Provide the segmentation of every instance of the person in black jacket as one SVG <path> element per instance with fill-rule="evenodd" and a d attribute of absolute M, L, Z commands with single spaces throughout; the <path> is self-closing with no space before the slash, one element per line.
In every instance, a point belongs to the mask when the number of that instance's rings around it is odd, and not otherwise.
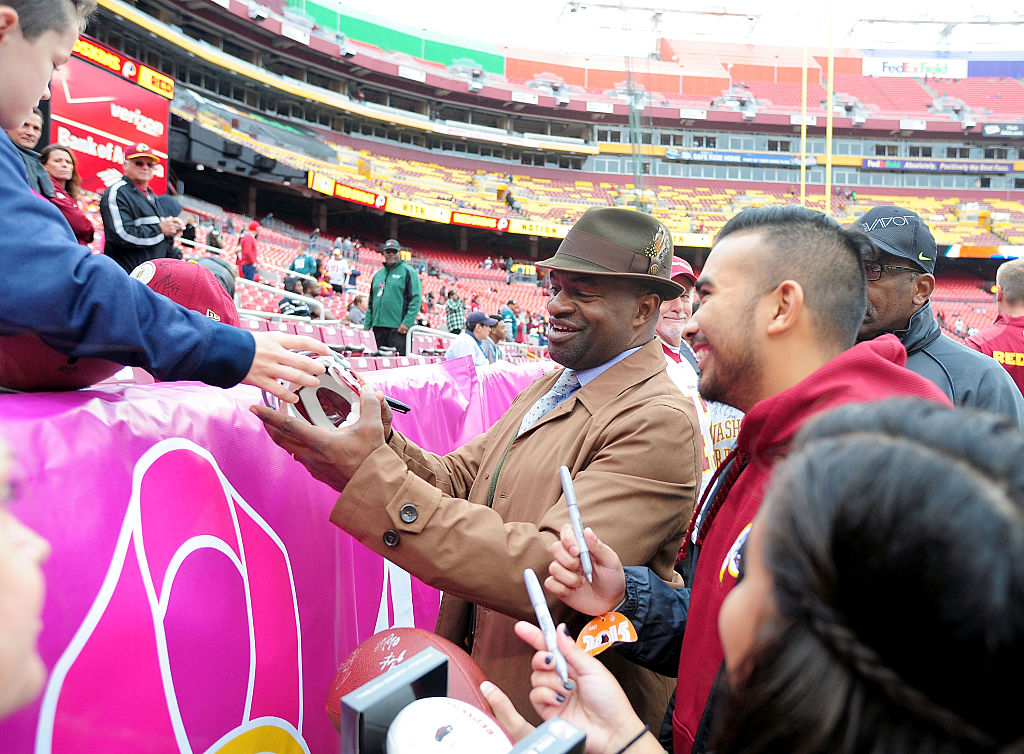
<path fill-rule="evenodd" d="M 129 273 L 140 264 L 151 259 L 166 257 L 173 246 L 173 238 L 183 230 L 185 224 L 176 216 L 169 216 L 161 210 L 156 196 L 148 187 L 160 159 L 148 145 L 139 142 L 126 152 L 124 160 L 124 177 L 106 190 L 101 198 L 100 205 L 105 234 L 104 252 Z"/>
<path fill-rule="evenodd" d="M 895 206 L 876 206 L 859 218 L 853 226 L 869 235 L 874 248 L 865 253 L 864 264 L 868 285 L 868 302 L 865 318 L 858 335 L 858 341 L 869 340 L 887 333 L 896 335 L 908 352 L 906 368 L 934 382 L 955 405 L 976 407 L 1008 416 L 1024 430 L 1024 398 L 1002 366 L 992 358 L 973 350 L 942 333 L 930 304 L 930 297 L 935 287 L 936 244 L 930 230 L 921 217 L 911 210 Z"/>

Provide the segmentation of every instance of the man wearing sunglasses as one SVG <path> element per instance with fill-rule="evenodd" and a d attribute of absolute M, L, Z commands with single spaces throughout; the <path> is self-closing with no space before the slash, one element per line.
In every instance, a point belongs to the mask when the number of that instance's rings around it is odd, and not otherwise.
<path fill-rule="evenodd" d="M 166 257 L 173 244 L 173 238 L 183 230 L 185 224 L 177 217 L 162 217 L 155 194 L 148 188 L 161 160 L 147 144 L 137 143 L 126 151 L 124 161 L 124 177 L 104 191 L 100 205 L 105 234 L 104 252 L 129 273 L 139 265 L 152 259 Z"/>
<path fill-rule="evenodd" d="M 888 333 L 896 334 L 908 352 L 907 368 L 931 380 L 957 405 L 967 405 L 1007 415 L 1024 428 L 1024 399 L 1012 380 L 996 361 L 967 347 L 942 333 L 930 305 L 930 297 L 935 287 L 936 244 L 928 227 L 918 215 L 910 210 L 894 206 L 876 206 L 856 221 L 855 227 L 864 231 L 873 243 L 873 249 L 863 258 L 869 288 L 866 315 L 857 337 L 860 342 Z"/>

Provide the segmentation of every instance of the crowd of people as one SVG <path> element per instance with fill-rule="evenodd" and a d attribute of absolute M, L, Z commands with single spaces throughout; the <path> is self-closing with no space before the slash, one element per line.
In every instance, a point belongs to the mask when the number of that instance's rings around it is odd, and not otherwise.
<path fill-rule="evenodd" d="M 547 338 L 554 369 L 524 389 L 493 427 L 444 456 L 420 447 L 392 426 L 391 408 L 381 395 L 363 392 L 357 422 L 331 431 L 261 405 L 252 408 L 273 440 L 339 494 L 329 520 L 369 548 L 443 592 L 436 631 L 469 651 L 491 681 L 483 689 L 506 728 L 518 737 L 556 713 L 585 731 L 588 752 L 732 752 L 1021 751 L 1024 733 L 1012 687 L 1024 660 L 1024 404 L 1015 367 L 1024 367 L 1022 265 L 1007 263 L 997 277 L 1000 319 L 966 347 L 942 334 L 930 309 L 937 249 L 925 220 L 900 206 L 874 207 L 850 227 L 797 205 L 742 210 L 722 228 L 699 275 L 674 255 L 671 232 L 656 218 L 634 210 L 596 206 L 583 214 L 542 267 L 550 279 Z M 80 242 L 56 195 L 74 199 L 74 154 L 55 149 L 41 161 L 13 136 L 0 146 L 0 301 L 0 335 L 37 334 L 49 348 L 146 367 L 162 380 L 194 379 L 223 387 L 245 381 L 290 402 L 296 399 L 280 382 L 314 386 L 323 367 L 298 351 L 329 353 L 319 340 L 232 328 L 227 314 L 193 312 L 157 292 L 170 261 L 157 252 L 185 228 L 179 212 L 165 213 L 147 186 L 159 157 L 141 143 L 126 153 L 125 176 L 103 195 L 108 253 L 94 256 Z M 30 109 L 44 93 L 54 66 L 66 60 L 94 0 L 0 0 L 0 125 L 10 132 L 35 129 Z M 37 643 L 47 545 L 0 508 L 0 716 L 34 699 L 46 678 Z M 419 276 L 393 238 L 381 247 L 383 264 L 351 309 L 378 340 L 400 350 L 423 305 Z M 547 575 L 548 608 L 567 633 L 578 633 L 592 617 L 617 613 L 636 634 L 593 659 L 560 634 L 568 678 L 532 621 L 534 608 L 521 580 L 526 567 Z M 512 301 L 493 314 L 467 309 L 454 290 L 443 303 L 456 346 L 480 364 L 521 324 Z M 587 573 L 557 470 L 571 471 L 592 565 Z M 326 272 L 313 256 L 293 262 L 293 295 Z M 212 269 L 180 262 L 227 302 Z M 0 498 L 9 496 L 9 453 L 0 448 Z M 43 310 L 13 305 L 27 293 L 51 304 Z M 243 237 L 255 248 L 261 225 L 254 220 Z M 239 258 L 243 278 L 258 260 Z"/>
<path fill-rule="evenodd" d="M 995 751 L 1019 743 L 1022 728 L 996 688 L 1006 667 L 1020 667 L 1024 620 L 1024 520 L 1011 462 L 993 447 L 1020 447 L 1024 404 L 1001 364 L 924 327 L 936 250 L 925 222 L 902 207 L 878 208 L 847 229 L 821 214 L 792 205 L 745 210 L 723 227 L 700 275 L 673 259 L 669 231 L 646 214 L 602 207 L 587 211 L 544 267 L 551 272 L 550 355 L 562 368 L 535 381 L 488 432 L 443 457 L 419 447 L 392 428 L 388 406 L 364 395 L 357 424 L 332 433 L 256 407 L 272 438 L 340 494 L 330 520 L 372 549 L 444 592 L 436 631 L 467 649 L 491 680 L 485 691 L 506 728 L 522 736 L 541 719 L 560 714 L 588 733 L 588 751 Z M 518 577 L 527 568 L 546 572 L 551 613 L 575 635 L 590 617 L 617 613 L 638 635 L 592 661 L 561 640 L 571 661 L 568 681 L 551 672 L 553 657 L 532 620 L 532 608 Z M 978 598 L 971 608 L 947 597 L 945 557 L 966 525 L 959 516 L 980 517 L 978 533 L 1003 561 L 998 577 L 983 557 L 953 592 Z M 555 469 L 562 464 L 571 470 L 594 566 L 592 583 L 586 578 Z M 476 360 L 498 319 L 476 311 L 467 316 L 459 342 Z M 949 651 L 965 657 L 951 678 L 942 659 Z M 733 448 L 720 457 L 713 452 L 720 439 Z M 989 497 L 976 493 L 999 478 Z M 819 689 L 840 683 L 828 698 Z"/>

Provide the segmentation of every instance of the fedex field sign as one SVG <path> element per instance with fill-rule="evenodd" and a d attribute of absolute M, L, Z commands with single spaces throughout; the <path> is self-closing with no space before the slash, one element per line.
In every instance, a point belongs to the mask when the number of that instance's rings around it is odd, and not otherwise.
<path fill-rule="evenodd" d="M 913 59 L 883 58 L 863 58 L 862 63 L 862 74 L 870 76 L 901 77 L 918 77 L 966 78 L 968 74 L 967 61 L 962 59 Z"/>

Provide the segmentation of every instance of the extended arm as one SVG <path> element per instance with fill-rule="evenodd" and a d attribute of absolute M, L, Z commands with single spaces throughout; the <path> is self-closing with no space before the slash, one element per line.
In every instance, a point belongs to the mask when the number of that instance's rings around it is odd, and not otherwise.
<path fill-rule="evenodd" d="M 116 263 L 102 255 L 95 255 L 76 242 L 67 223 L 54 205 L 30 192 L 11 151 L 0 150 L 0 204 L 6 208 L 0 215 L 0 285 L 0 334 L 36 333 L 55 349 L 69 355 L 105 358 L 122 364 L 142 366 L 163 380 L 198 380 L 226 388 L 243 380 L 254 382 L 272 373 L 284 377 L 319 373 L 323 368 L 306 360 L 294 372 L 294 365 L 274 366 L 292 360 L 281 352 L 286 346 L 324 352 L 323 344 L 297 336 L 298 341 L 268 341 L 257 359 L 257 341 L 249 332 L 217 322 L 180 306 L 127 275 Z M 18 302 L 36 302 L 40 305 L 22 305 Z"/>

